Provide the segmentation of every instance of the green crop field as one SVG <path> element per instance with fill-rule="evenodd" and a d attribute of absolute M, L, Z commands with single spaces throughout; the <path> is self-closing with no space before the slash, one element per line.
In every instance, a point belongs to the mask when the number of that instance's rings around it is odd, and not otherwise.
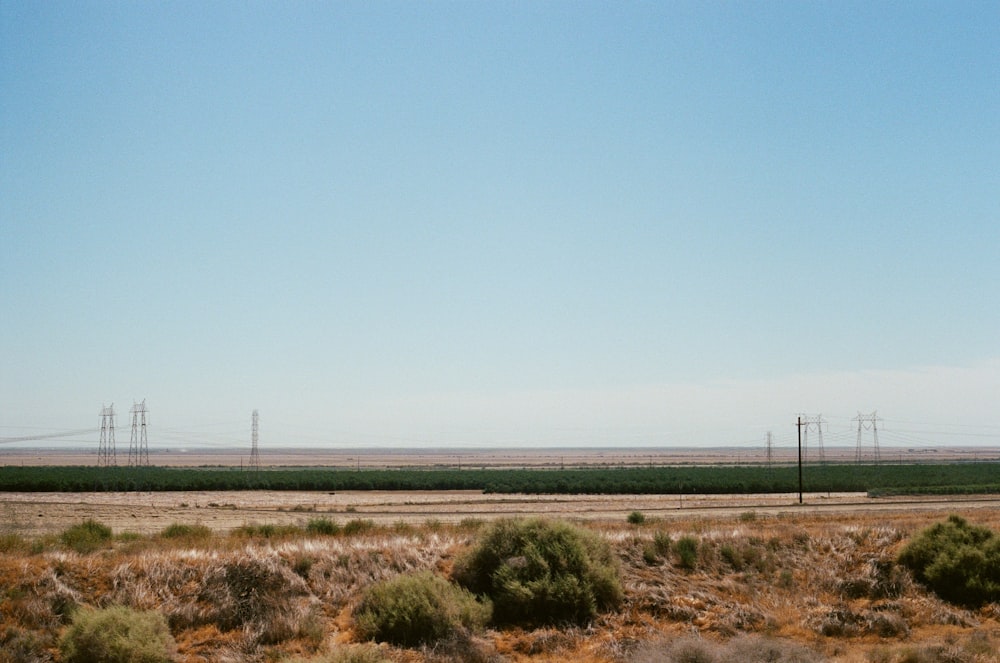
<path fill-rule="evenodd" d="M 796 492 L 799 488 L 797 467 L 723 466 L 563 469 L 436 469 L 360 470 L 328 468 L 277 468 L 253 472 L 222 468 L 175 468 L 171 467 L 107 468 L 88 466 L 54 466 L 22 467 L 0 467 L 0 491 L 63 492 L 139 490 L 150 491 L 233 490 L 479 490 L 494 493 L 563 494 L 731 494 Z M 900 465 L 827 464 L 805 466 L 802 485 L 807 492 L 867 492 L 873 495 L 1000 493 L 1000 463 L 975 463 Z"/>

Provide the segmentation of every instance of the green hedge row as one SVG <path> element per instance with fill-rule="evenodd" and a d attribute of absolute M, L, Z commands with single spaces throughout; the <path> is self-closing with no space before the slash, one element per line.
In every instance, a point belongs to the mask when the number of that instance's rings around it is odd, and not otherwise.
<path fill-rule="evenodd" d="M 9 467 L 0 467 L 0 491 L 43 492 L 125 491 L 130 490 L 159 491 L 272 489 L 276 490 L 481 490 L 492 493 L 566 494 L 669 494 L 782 493 L 798 491 L 798 475 L 796 467 L 721 466 L 626 468 L 558 469 L 432 469 L 358 470 L 323 468 L 279 468 L 252 472 L 215 468 L 102 468 L 91 466 Z M 929 465 L 825 465 L 807 466 L 804 473 L 804 489 L 810 492 L 869 492 L 873 495 L 898 493 L 911 494 L 1000 493 L 1000 474 L 997 462 Z"/>

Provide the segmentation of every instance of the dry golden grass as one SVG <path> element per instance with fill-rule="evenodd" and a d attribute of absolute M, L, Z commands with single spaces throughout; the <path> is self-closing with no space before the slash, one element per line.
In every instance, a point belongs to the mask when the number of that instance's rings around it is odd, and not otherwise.
<path fill-rule="evenodd" d="M 890 513 L 823 513 L 720 510 L 672 518 L 648 517 L 642 526 L 625 522 L 634 502 L 618 518 L 587 522 L 587 526 L 609 539 L 621 559 L 626 598 L 622 611 L 602 616 L 586 628 L 489 631 L 485 637 L 415 651 L 385 647 L 358 649 L 359 655 L 416 663 L 444 661 L 572 661 L 583 663 L 670 660 L 669 642 L 696 634 L 709 654 L 725 655 L 734 639 L 751 634 L 810 649 L 819 659 L 847 663 L 1000 662 L 1000 605 L 971 611 L 948 605 L 917 586 L 893 562 L 899 549 L 914 532 L 945 517 L 941 511 L 915 509 Z M 402 573 L 427 569 L 448 575 L 454 556 L 474 539 L 477 523 L 388 524 L 353 535 L 313 536 L 290 529 L 250 536 L 217 532 L 192 538 L 159 536 L 153 535 L 114 541 L 109 548 L 83 555 L 68 549 L 54 535 L 23 536 L 0 552 L 0 661 L 56 660 L 55 643 L 75 605 L 120 605 L 160 611 L 167 617 L 183 661 L 274 661 L 293 656 L 324 661 L 355 646 L 349 611 L 367 585 Z M 955 506 L 955 513 L 1000 532 L 1000 509 Z M 690 569 L 682 568 L 675 546 L 656 548 L 655 541 L 697 539 L 696 555 Z M 368 503 L 352 512 L 297 514 L 293 517 L 325 515 L 343 525 L 352 518 L 365 518 Z"/>

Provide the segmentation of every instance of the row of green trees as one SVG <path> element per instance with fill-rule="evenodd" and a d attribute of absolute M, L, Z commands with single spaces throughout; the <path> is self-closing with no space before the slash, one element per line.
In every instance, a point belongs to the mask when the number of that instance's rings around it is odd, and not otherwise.
<path fill-rule="evenodd" d="M 80 466 L 54 466 L 46 467 L 0 467 L 0 490 L 33 492 L 238 490 L 253 489 L 288 490 L 481 490 L 492 493 L 561 494 L 677 494 L 776 493 L 798 491 L 798 475 L 796 467 L 725 466 L 565 469 L 429 469 L 361 470 L 322 468 L 278 468 L 252 472 L 221 468 L 107 468 Z M 809 465 L 804 472 L 804 488 L 811 492 L 869 492 L 876 495 L 918 493 L 933 494 L 1000 493 L 1000 477 L 996 462 L 928 465 Z"/>

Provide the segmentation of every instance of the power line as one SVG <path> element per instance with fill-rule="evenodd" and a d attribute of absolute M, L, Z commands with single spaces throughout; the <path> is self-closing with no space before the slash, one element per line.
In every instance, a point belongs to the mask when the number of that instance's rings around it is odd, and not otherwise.
<path fill-rule="evenodd" d="M 45 440 L 72 437 L 79 435 L 93 434 L 97 429 L 89 428 L 62 432 L 14 437 L 0 437 L 0 443 L 15 443 Z"/>

